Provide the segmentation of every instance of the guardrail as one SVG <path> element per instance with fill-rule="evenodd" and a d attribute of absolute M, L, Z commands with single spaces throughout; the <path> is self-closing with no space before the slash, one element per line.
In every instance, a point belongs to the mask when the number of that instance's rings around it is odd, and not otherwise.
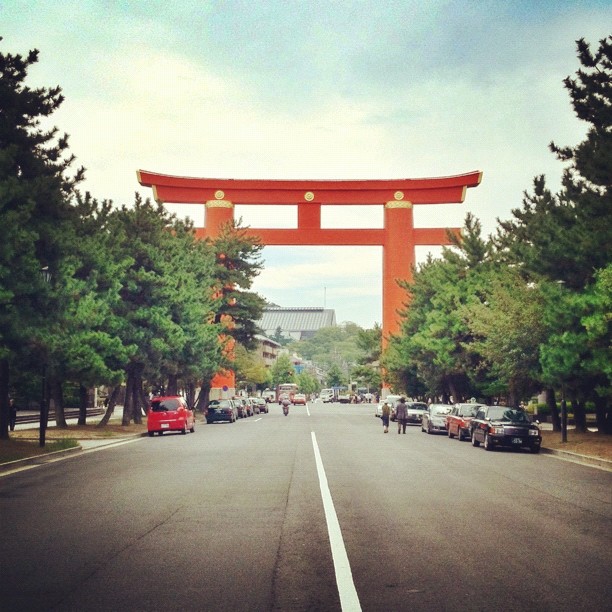
<path fill-rule="evenodd" d="M 37 411 L 17 411 L 16 424 L 39 423 L 40 421 L 40 413 Z M 68 408 L 64 410 L 64 415 L 66 419 L 74 419 L 79 417 L 79 408 Z M 87 408 L 87 417 L 104 415 L 105 411 L 105 408 Z M 55 411 L 50 411 L 48 419 L 50 421 L 55 421 Z"/>

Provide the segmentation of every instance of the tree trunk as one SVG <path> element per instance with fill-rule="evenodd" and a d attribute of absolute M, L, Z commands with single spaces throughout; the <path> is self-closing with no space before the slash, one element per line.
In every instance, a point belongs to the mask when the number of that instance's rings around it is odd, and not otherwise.
<path fill-rule="evenodd" d="M 609 412 L 606 398 L 596 395 L 594 398 L 596 413 L 596 420 L 598 432 L 608 434 L 612 433 L 612 429 L 610 426 L 612 423 Z"/>
<path fill-rule="evenodd" d="M 453 400 L 454 403 L 459 402 L 459 396 L 455 385 L 454 382 L 450 381 L 449 386 L 450 396 L 452 396 Z M 449 403 L 450 399 L 451 398 L 447 398 L 444 403 Z"/>
<path fill-rule="evenodd" d="M 68 424 L 65 417 L 65 407 L 63 393 L 62 381 L 53 381 L 50 385 L 50 398 L 53 400 L 56 424 L 57 428 L 68 429 Z"/>
<path fill-rule="evenodd" d="M 195 384 L 192 382 L 188 382 L 186 390 L 186 400 L 189 407 L 192 408 L 195 406 L 196 395 L 195 390 Z"/>
<path fill-rule="evenodd" d="M 210 390 L 210 382 L 206 381 L 208 382 L 203 383 L 201 387 L 197 402 L 196 410 L 199 412 L 204 413 L 209 404 Z"/>
<path fill-rule="evenodd" d="M 133 413 L 134 423 L 141 424 L 143 415 L 146 415 L 146 410 L 147 402 L 143 387 L 142 373 L 143 368 L 139 366 L 134 374 L 133 389 Z"/>
<path fill-rule="evenodd" d="M 174 374 L 168 376 L 167 395 L 178 395 L 178 375 Z"/>
<path fill-rule="evenodd" d="M 125 426 L 129 425 L 132 419 L 133 411 L 133 395 L 134 377 L 132 372 L 129 370 L 127 371 L 126 384 L 125 397 L 122 421 L 122 425 Z"/>
<path fill-rule="evenodd" d="M 575 426 L 577 431 L 584 433 L 588 431 L 586 420 L 586 409 L 584 400 L 578 400 L 577 396 L 572 396 L 572 407 L 574 415 Z"/>
<path fill-rule="evenodd" d="M 559 412 L 557 406 L 556 400 L 555 393 L 554 389 L 550 388 L 545 390 L 546 398 L 546 404 L 549 409 L 552 419 L 553 431 L 557 432 L 561 432 L 561 422 Z"/>
<path fill-rule="evenodd" d="M 87 388 L 80 384 L 79 387 L 79 410 L 78 425 L 86 425 L 87 419 L 87 412 L 88 392 Z"/>
<path fill-rule="evenodd" d="M 8 360 L 2 359 L 0 362 L 0 439 L 9 440 L 9 421 L 10 417 L 9 400 L 9 378 L 10 368 Z"/>
<path fill-rule="evenodd" d="M 111 393 L 108 398 L 108 402 L 105 414 L 97 426 L 100 427 L 104 427 L 109 421 L 114 411 L 114 410 L 121 386 L 119 385 L 114 387 Z"/>

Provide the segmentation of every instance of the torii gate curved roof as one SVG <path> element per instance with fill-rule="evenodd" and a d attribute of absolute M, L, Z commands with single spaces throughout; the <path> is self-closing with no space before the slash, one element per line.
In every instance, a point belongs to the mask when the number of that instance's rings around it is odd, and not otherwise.
<path fill-rule="evenodd" d="M 216 199 L 226 199 L 236 204 L 293 204 L 304 201 L 306 194 L 312 194 L 314 201 L 325 204 L 346 205 L 361 204 L 365 205 L 380 204 L 397 199 L 409 201 L 414 204 L 438 204 L 463 202 L 466 188 L 478 186 L 482 177 L 482 171 L 474 171 L 464 174 L 443 177 L 408 179 L 336 180 L 273 180 L 201 178 L 166 175 L 139 169 L 137 173 L 139 184 L 152 188 L 156 201 L 178 203 L 201 203 Z M 219 198 L 219 191 L 224 194 Z M 401 198 L 396 196 L 401 191 Z"/>

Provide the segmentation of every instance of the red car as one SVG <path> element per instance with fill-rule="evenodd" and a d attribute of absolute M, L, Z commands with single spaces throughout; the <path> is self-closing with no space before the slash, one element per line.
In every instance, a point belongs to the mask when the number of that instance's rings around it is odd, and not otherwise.
<path fill-rule="evenodd" d="M 294 395 L 293 400 L 293 404 L 296 405 L 303 405 L 305 406 L 307 402 L 305 394 L 301 394 L 299 393 Z"/>
<path fill-rule="evenodd" d="M 457 436 L 458 440 L 462 441 L 470 438 L 470 422 L 474 417 L 483 404 L 469 403 L 460 403 L 454 405 L 450 413 L 447 417 L 447 431 L 449 439 Z"/>
<path fill-rule="evenodd" d="M 166 396 L 162 397 L 154 397 L 151 401 L 147 416 L 147 425 L 148 435 L 152 437 L 156 432 L 160 435 L 167 431 L 178 431 L 185 435 L 188 429 L 192 434 L 195 430 L 195 416 L 193 410 L 189 409 L 184 398 L 177 396 Z"/>

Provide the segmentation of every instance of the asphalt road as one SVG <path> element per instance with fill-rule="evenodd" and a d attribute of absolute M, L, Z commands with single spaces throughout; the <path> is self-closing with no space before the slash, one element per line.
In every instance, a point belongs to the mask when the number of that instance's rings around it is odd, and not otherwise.
<path fill-rule="evenodd" d="M 195 434 L 167 434 L 72 457 L 0 478 L 0 611 L 41 610 L 256 610 L 491 610 L 608 610 L 612 596 L 612 473 L 540 455 L 502 451 L 490 453 L 442 436 L 430 436 L 411 426 L 406 435 L 398 435 L 393 425 L 385 435 L 371 405 L 311 404 L 307 407 L 293 407 L 287 418 L 276 405 L 266 414 L 228 424 L 198 425 Z"/>

